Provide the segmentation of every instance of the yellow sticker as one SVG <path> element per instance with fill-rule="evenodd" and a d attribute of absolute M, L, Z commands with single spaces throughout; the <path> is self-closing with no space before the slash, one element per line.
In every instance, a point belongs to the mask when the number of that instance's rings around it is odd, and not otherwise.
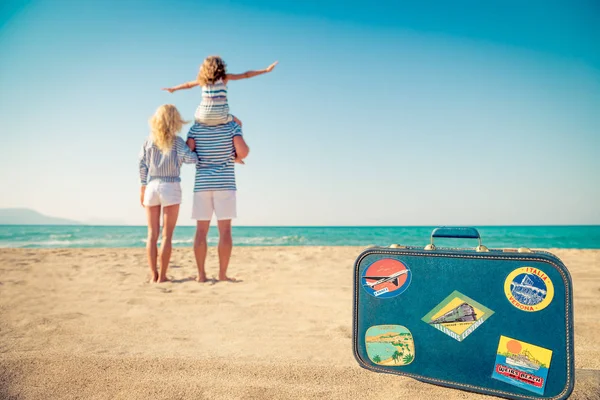
<path fill-rule="evenodd" d="M 553 284 L 549 277 L 542 271 L 536 268 L 525 266 L 514 270 L 507 276 L 504 286 L 505 295 L 511 304 L 522 311 L 532 312 L 539 311 L 547 307 L 552 301 L 554 294 L 554 289 Z"/>

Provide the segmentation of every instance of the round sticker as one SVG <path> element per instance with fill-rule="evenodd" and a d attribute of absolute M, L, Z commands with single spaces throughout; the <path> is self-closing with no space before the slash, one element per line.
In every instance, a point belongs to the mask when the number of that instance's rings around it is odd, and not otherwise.
<path fill-rule="evenodd" d="M 379 298 L 389 298 L 394 297 L 404 292 L 410 284 L 412 275 L 410 269 L 400 261 L 392 259 L 383 259 L 375 262 L 364 270 L 361 280 L 363 286 L 369 294 Z"/>
<path fill-rule="evenodd" d="M 553 283 L 547 275 L 539 269 L 531 267 L 521 267 L 511 272 L 506 279 L 504 286 L 505 295 L 512 305 L 521 310 L 529 312 L 539 311 L 547 307 L 553 299 L 554 293 Z"/>

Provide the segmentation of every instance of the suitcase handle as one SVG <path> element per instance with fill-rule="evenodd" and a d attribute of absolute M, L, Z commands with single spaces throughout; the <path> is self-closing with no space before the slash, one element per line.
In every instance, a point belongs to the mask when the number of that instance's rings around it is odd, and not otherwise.
<path fill-rule="evenodd" d="M 461 238 L 476 239 L 480 239 L 480 235 L 477 229 L 469 227 L 440 227 L 433 230 L 431 237 L 450 238 Z"/>
<path fill-rule="evenodd" d="M 434 244 L 434 237 L 443 238 L 457 238 L 474 239 L 478 239 L 479 243 L 475 250 L 478 252 L 485 252 L 489 251 L 488 248 L 481 243 L 481 237 L 477 229 L 469 227 L 440 227 L 433 230 L 431 236 L 430 240 L 430 244 L 425 247 L 425 250 L 434 250 L 437 248 Z"/>

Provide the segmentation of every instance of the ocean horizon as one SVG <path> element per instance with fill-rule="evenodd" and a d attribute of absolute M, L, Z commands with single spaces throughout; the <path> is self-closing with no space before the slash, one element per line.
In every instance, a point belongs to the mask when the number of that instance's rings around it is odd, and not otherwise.
<path fill-rule="evenodd" d="M 234 226 L 232 229 L 234 246 L 361 246 L 398 244 L 412 246 L 424 246 L 429 243 L 431 232 L 436 226 Z M 73 225 L 0 225 L 0 248 L 136 248 L 145 247 L 147 226 Z M 600 225 L 539 225 L 535 226 L 473 226 L 480 231 L 483 244 L 490 248 L 516 248 L 520 247 L 545 248 L 600 249 Z M 192 247 L 195 230 L 195 226 L 177 226 L 173 239 L 173 247 Z M 435 239 L 435 245 L 453 247 L 475 247 L 478 241 L 466 239 Z M 218 244 L 218 227 L 212 226 L 207 239 L 210 247 Z"/>

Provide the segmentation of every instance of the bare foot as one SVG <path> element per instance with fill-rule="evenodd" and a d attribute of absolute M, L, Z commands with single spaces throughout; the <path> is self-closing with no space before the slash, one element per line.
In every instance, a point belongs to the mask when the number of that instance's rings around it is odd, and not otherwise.
<path fill-rule="evenodd" d="M 207 282 L 206 274 L 204 273 L 200 274 L 198 274 L 197 278 L 196 276 L 196 281 L 202 283 Z"/>
<path fill-rule="evenodd" d="M 149 283 L 156 283 L 158 280 L 158 272 L 156 271 L 152 271 L 152 275 L 150 279 Z"/>
<path fill-rule="evenodd" d="M 171 282 L 167 277 L 159 277 L 157 281 L 156 282 L 158 283 Z"/>

